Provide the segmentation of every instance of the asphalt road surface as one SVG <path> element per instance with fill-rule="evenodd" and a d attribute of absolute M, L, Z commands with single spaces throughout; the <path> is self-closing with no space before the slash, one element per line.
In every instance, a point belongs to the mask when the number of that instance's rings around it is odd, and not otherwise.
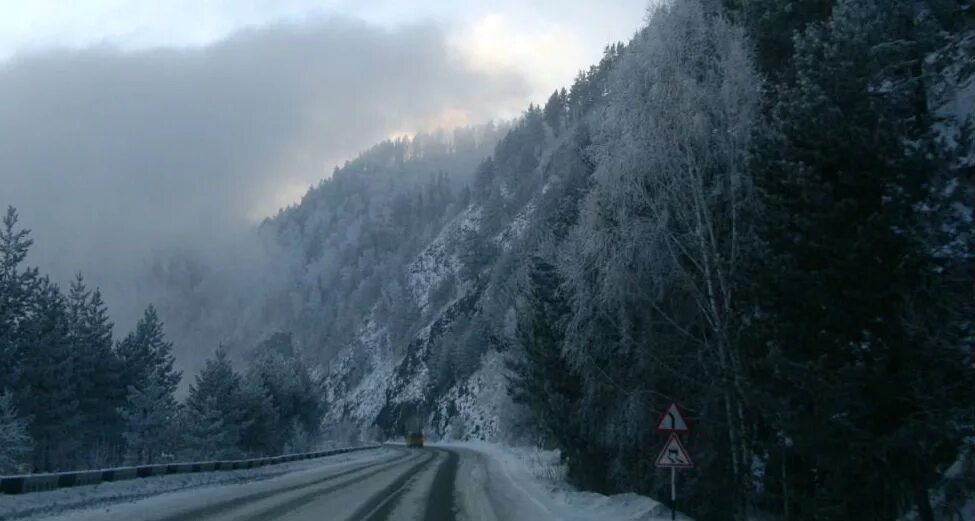
<path fill-rule="evenodd" d="M 468 451 L 451 448 L 410 449 L 399 447 L 387 447 L 381 457 L 354 461 L 342 466 L 323 467 L 241 486 L 212 488 L 151 497 L 120 505 L 62 514 L 58 519 L 86 520 L 195 521 L 295 521 L 311 520 L 360 521 L 424 520 L 435 521 L 475 520 L 485 518 L 485 509 L 474 513 L 460 505 L 456 491 L 461 454 Z"/>

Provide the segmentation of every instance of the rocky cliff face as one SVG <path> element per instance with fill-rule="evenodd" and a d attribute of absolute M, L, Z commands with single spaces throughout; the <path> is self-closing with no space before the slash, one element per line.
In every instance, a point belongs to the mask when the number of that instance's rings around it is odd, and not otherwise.
<path fill-rule="evenodd" d="M 503 411 L 510 406 L 504 373 L 505 342 L 488 337 L 480 338 L 485 345 L 477 360 L 469 361 L 475 370 L 469 374 L 445 374 L 445 358 L 458 349 L 456 345 L 484 310 L 488 282 L 462 281 L 462 263 L 458 256 L 466 235 L 478 232 L 482 208 L 472 205 L 459 214 L 405 269 L 410 297 L 425 318 L 404 349 L 392 345 L 388 324 L 373 313 L 364 321 L 355 340 L 329 365 L 323 386 L 329 409 L 326 425 L 354 426 L 353 431 L 368 435 L 375 428 L 383 436 L 396 436 L 408 429 L 420 428 L 438 438 L 494 440 L 498 438 Z M 520 235 L 526 221 L 522 218 L 513 220 L 496 239 L 506 249 Z M 447 291 L 443 288 L 445 281 L 455 281 Z"/>

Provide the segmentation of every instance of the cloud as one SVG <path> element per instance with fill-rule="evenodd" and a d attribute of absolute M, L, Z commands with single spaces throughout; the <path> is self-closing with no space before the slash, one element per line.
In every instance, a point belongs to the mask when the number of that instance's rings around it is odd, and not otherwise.
<path fill-rule="evenodd" d="M 465 25 L 451 34 L 449 41 L 474 68 L 487 73 L 509 72 L 519 74 L 529 79 L 531 97 L 537 102 L 544 102 L 554 89 L 568 85 L 584 63 L 579 57 L 587 55 L 578 37 L 563 24 L 541 24 L 530 29 L 519 27 L 503 14 L 493 13 Z"/>
<path fill-rule="evenodd" d="M 0 67 L 0 205 L 13 204 L 20 210 L 23 223 L 34 230 L 33 263 L 65 280 L 78 269 L 105 289 L 111 306 L 123 325 L 131 320 L 134 279 L 154 252 L 218 246 L 329 172 L 334 165 L 390 134 L 414 131 L 438 122 L 479 121 L 520 108 L 530 89 L 522 76 L 509 70 L 484 71 L 471 68 L 447 46 L 443 30 L 429 23 L 387 30 L 349 20 L 331 19 L 247 29 L 206 47 L 125 51 L 110 47 L 47 51 L 18 55 Z"/>
<path fill-rule="evenodd" d="M 26 2 L 0 0 L 0 61 L 24 50 L 57 47 L 84 48 L 94 44 L 108 42 L 126 49 L 197 46 L 213 43 L 244 27 L 257 27 L 274 21 L 297 20 L 325 16 L 334 10 L 330 4 L 337 0 L 145 0 L 135 2 L 128 0 L 86 0 L 82 2 L 66 2 L 62 0 L 33 0 Z"/>
<path fill-rule="evenodd" d="M 570 84 L 580 70 L 600 61 L 605 45 L 621 41 L 628 41 L 643 23 L 648 3 L 658 0 L 616 0 L 605 2 L 594 2 L 590 0 L 493 0 L 489 2 L 459 2 L 455 0 L 420 0 L 412 2 L 393 0 L 336 0 L 333 7 L 356 17 L 385 26 L 395 26 L 407 20 L 437 19 L 447 21 L 451 45 L 482 70 L 515 70 L 531 81 L 531 100 L 544 103 L 554 89 Z"/>

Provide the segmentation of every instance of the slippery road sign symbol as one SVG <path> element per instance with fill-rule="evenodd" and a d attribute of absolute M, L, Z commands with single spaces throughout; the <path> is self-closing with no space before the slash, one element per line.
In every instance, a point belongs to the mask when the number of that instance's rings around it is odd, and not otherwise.
<path fill-rule="evenodd" d="M 685 433 L 689 431 L 689 426 L 676 402 L 673 402 L 666 408 L 657 425 L 657 430 L 663 432 L 676 432 Z"/>
<path fill-rule="evenodd" d="M 693 463 L 690 457 L 680 441 L 676 433 L 672 433 L 663 449 L 658 456 L 655 465 L 660 468 L 693 468 Z"/>

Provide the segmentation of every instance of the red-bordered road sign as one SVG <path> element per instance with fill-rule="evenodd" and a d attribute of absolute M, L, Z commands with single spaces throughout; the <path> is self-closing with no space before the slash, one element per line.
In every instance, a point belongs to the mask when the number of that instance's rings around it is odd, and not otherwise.
<path fill-rule="evenodd" d="M 690 431 L 690 425 L 677 402 L 674 401 L 665 409 L 657 424 L 656 429 L 661 432 L 669 432 L 686 433 Z"/>
<path fill-rule="evenodd" d="M 690 457 L 676 433 L 672 433 L 663 449 L 657 457 L 655 465 L 659 468 L 693 468 L 693 463 Z"/>

